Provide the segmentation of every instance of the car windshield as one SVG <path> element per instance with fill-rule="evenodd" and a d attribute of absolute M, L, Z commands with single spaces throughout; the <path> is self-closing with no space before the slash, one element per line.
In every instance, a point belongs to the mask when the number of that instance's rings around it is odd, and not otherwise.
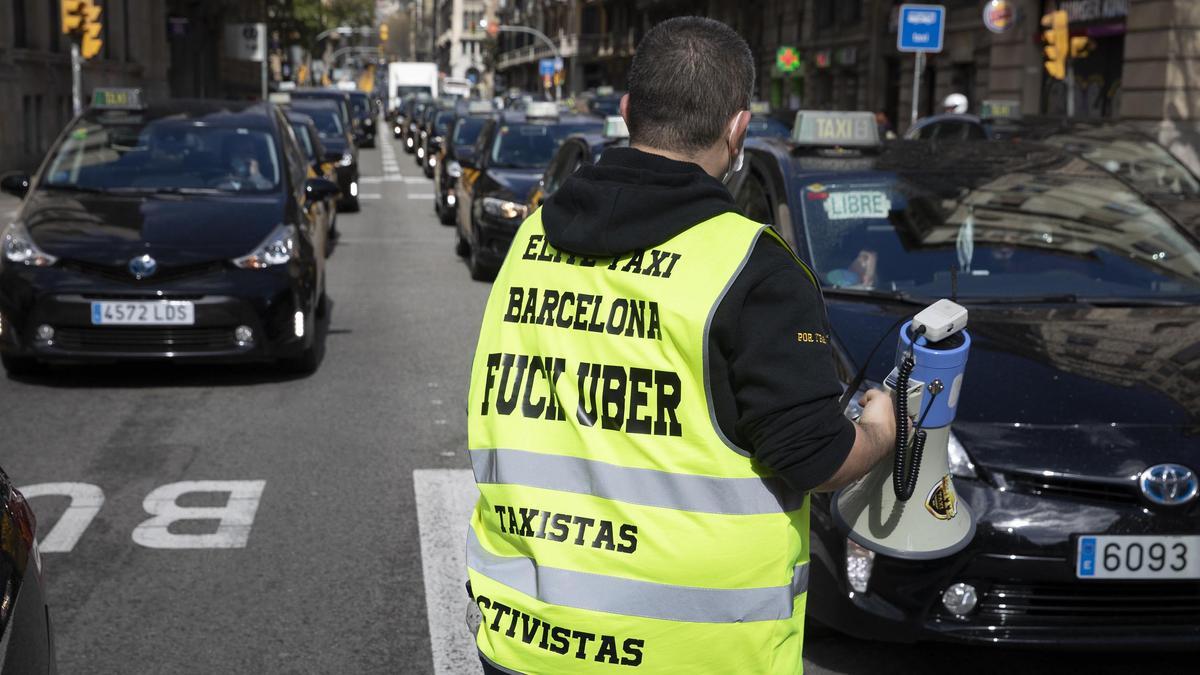
<path fill-rule="evenodd" d="M 344 134 L 344 129 L 339 111 L 333 103 L 326 105 L 314 105 L 310 106 L 298 105 L 292 106 L 298 111 L 312 118 L 320 136 L 324 138 L 341 138 Z"/>
<path fill-rule="evenodd" d="M 444 137 L 449 133 L 450 126 L 454 119 L 455 115 L 454 111 L 441 111 L 436 117 L 434 126 L 435 130 L 435 135 Z"/>
<path fill-rule="evenodd" d="M 604 116 L 620 115 L 619 110 L 620 97 L 599 97 L 591 101 L 589 107 L 592 114 Z"/>
<path fill-rule="evenodd" d="M 584 123 L 517 123 L 501 125 L 492 146 L 491 157 L 492 165 L 501 168 L 546 168 L 562 140 L 574 133 L 599 130 L 602 126 L 602 122 Z"/>
<path fill-rule="evenodd" d="M 363 95 L 352 95 L 350 96 L 352 110 L 357 118 L 365 118 L 370 117 L 370 108 L 369 99 Z"/>
<path fill-rule="evenodd" d="M 308 128 L 306 124 L 292 122 L 290 124 L 297 139 L 304 152 L 307 159 L 311 160 L 315 159 L 315 151 L 310 137 L 308 132 Z"/>
<path fill-rule="evenodd" d="M 45 187 L 111 191 L 205 190 L 241 192 L 264 192 L 276 190 L 280 180 L 280 161 L 273 136 L 263 129 L 215 125 L 209 120 L 184 120 L 174 117 L 146 121 L 127 116 L 111 122 L 86 117 L 72 128 L 51 159 L 41 184 Z"/>
<path fill-rule="evenodd" d="M 747 134 L 752 137 L 774 137 L 787 138 L 791 136 L 791 131 L 788 126 L 776 119 L 770 117 L 754 115 L 751 119 L 747 127 Z"/>
<path fill-rule="evenodd" d="M 483 126 L 486 120 L 482 118 L 466 117 L 459 120 L 455 127 L 453 138 L 453 145 L 474 145 Z"/>
<path fill-rule="evenodd" d="M 825 286 L 904 295 L 923 300 L 956 295 L 963 300 L 1020 302 L 1025 299 L 1116 299 L 1169 300 L 1200 295 L 1200 251 L 1156 209 L 1118 181 L 1094 168 L 1069 164 L 1063 172 L 1006 172 L 948 197 L 943 177 L 911 176 L 903 178 L 881 172 L 866 177 L 835 180 L 799 179 L 792 193 L 798 195 L 802 222 L 796 222 L 810 247 L 815 272 Z"/>

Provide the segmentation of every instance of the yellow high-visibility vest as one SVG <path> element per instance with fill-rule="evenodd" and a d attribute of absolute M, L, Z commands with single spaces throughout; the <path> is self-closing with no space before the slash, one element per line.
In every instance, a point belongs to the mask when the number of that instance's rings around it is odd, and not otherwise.
<path fill-rule="evenodd" d="M 468 418 L 469 450 L 480 497 L 473 515 L 467 545 L 468 574 L 483 620 L 476 637 L 481 654 L 497 666 L 523 673 L 800 673 L 809 557 L 809 498 L 796 492 L 725 437 L 716 422 L 708 373 L 708 335 L 713 313 L 763 235 L 779 238 L 768 228 L 731 213 L 708 219 L 654 248 L 605 260 L 558 252 L 546 239 L 539 210 L 520 226 L 490 295 L 472 368 Z"/>

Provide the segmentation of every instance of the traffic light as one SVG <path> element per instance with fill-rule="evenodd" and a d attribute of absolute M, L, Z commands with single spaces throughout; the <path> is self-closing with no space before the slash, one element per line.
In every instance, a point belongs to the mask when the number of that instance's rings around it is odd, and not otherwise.
<path fill-rule="evenodd" d="M 1042 33 L 1043 50 L 1045 57 L 1044 67 L 1047 73 L 1055 79 L 1062 80 L 1066 78 L 1066 63 L 1072 44 L 1069 34 L 1068 21 L 1068 13 L 1064 10 L 1057 10 L 1044 15 L 1041 19 L 1041 26 L 1046 29 Z"/>
<path fill-rule="evenodd" d="M 102 8 L 95 4 L 95 0 L 82 0 L 84 24 L 81 46 L 81 55 L 85 60 L 90 59 L 99 53 L 103 43 L 100 37 L 102 30 L 100 19 L 102 12 Z"/>
<path fill-rule="evenodd" d="M 1074 59 L 1085 58 L 1090 54 L 1095 45 L 1093 41 L 1088 37 L 1084 36 L 1070 38 L 1070 57 Z"/>
<path fill-rule="evenodd" d="M 60 17 L 61 31 L 63 34 L 72 35 L 80 32 L 83 23 L 82 0 L 60 0 Z"/>
<path fill-rule="evenodd" d="M 384 24 L 379 27 L 379 40 L 382 42 L 388 42 L 389 38 L 389 26 L 386 24 Z"/>

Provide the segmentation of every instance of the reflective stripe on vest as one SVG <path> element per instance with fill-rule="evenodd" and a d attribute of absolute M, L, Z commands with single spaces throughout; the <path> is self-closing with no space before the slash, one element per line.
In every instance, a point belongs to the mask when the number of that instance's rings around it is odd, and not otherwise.
<path fill-rule="evenodd" d="M 742 589 L 711 589 L 659 584 L 542 566 L 523 556 L 504 557 L 493 554 L 484 549 L 473 532 L 468 532 L 467 565 L 471 569 L 545 603 L 593 611 L 683 622 L 727 623 L 778 620 L 791 617 L 795 596 L 808 591 L 808 563 L 796 566 L 790 584 L 777 587 Z"/>
<path fill-rule="evenodd" d="M 520 226 L 490 295 L 473 364 L 468 419 L 468 445 L 480 497 L 473 515 L 467 549 L 468 575 L 484 619 L 476 638 L 481 654 L 492 662 L 520 673 L 640 671 L 798 673 L 808 577 L 808 501 L 722 435 L 713 414 L 708 347 L 711 318 L 767 229 L 733 213 L 698 224 L 650 250 L 630 252 L 616 259 L 592 259 L 556 251 L 546 240 L 538 211 Z"/>

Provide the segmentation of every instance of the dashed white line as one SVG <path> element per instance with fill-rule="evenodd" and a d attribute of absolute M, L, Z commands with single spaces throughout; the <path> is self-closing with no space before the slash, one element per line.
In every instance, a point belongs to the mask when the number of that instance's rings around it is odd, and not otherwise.
<path fill-rule="evenodd" d="M 435 195 L 432 193 L 411 193 L 407 195 L 407 199 L 432 199 Z"/>
<path fill-rule="evenodd" d="M 424 586 L 434 670 L 435 675 L 479 674 L 481 669 L 474 640 L 466 625 L 466 611 L 469 601 L 466 595 L 465 541 L 470 518 L 478 493 L 471 470 L 421 469 L 413 471 L 413 481 L 416 500 Z"/>

